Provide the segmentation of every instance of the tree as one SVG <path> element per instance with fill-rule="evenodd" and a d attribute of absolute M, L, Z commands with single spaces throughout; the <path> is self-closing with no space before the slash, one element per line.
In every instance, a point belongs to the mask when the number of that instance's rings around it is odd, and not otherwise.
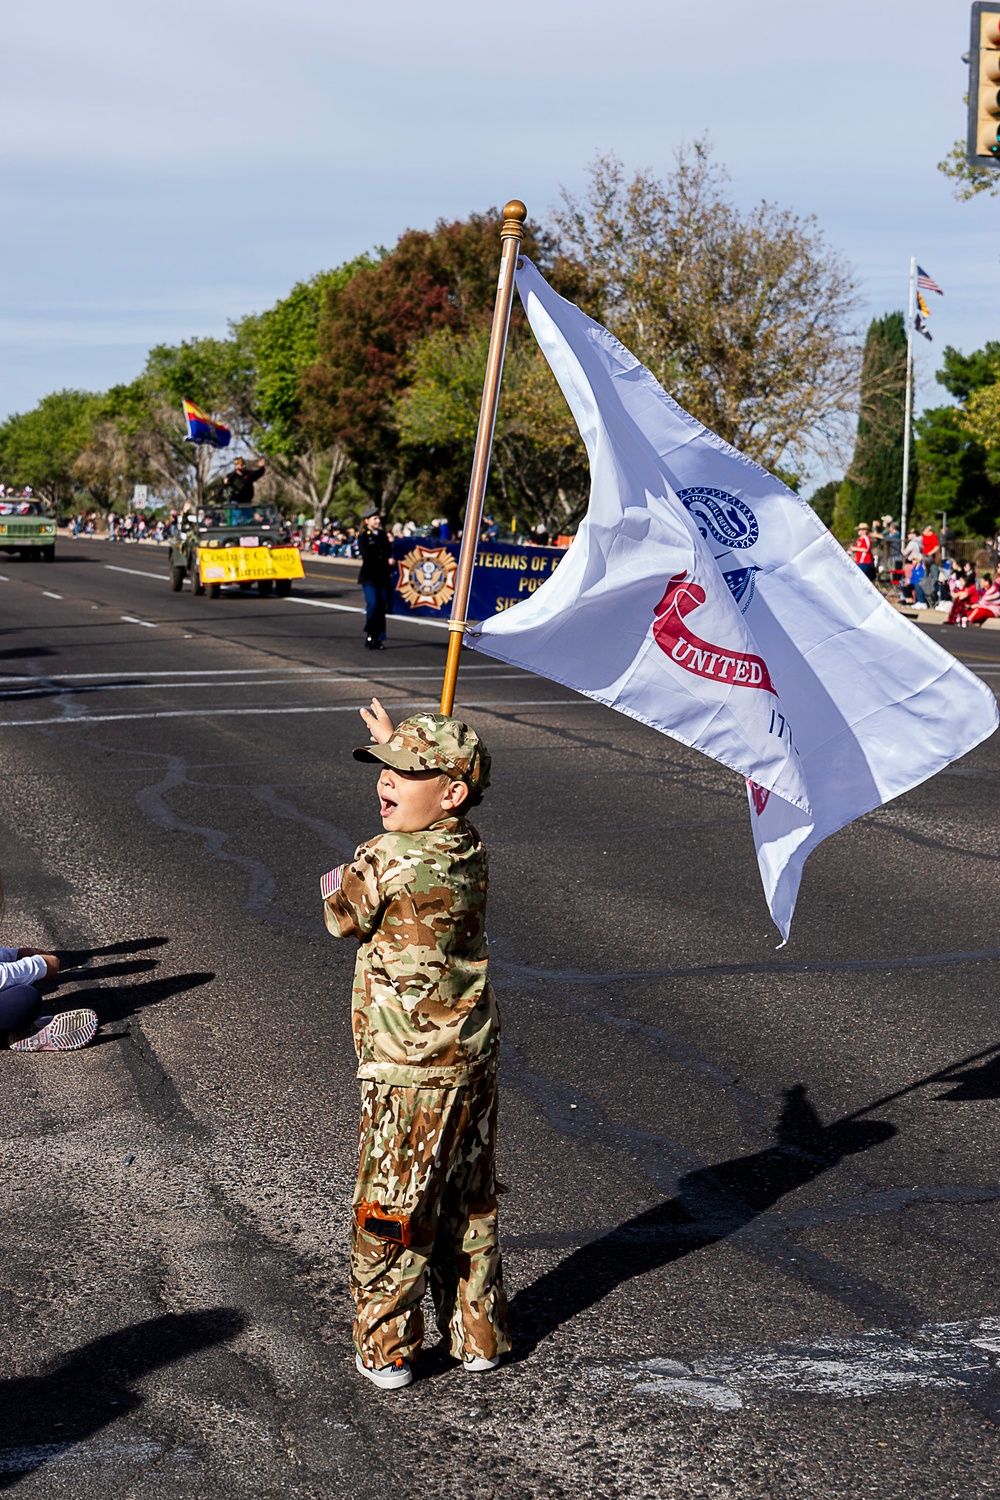
<path fill-rule="evenodd" d="M 589 493 L 589 472 L 586 454 L 570 412 L 543 355 L 524 330 L 517 329 L 509 341 L 495 429 L 489 483 L 498 498 L 488 501 L 488 508 L 507 521 L 517 515 L 542 523 L 549 532 L 570 525 L 585 509 Z M 477 428 L 489 343 L 489 330 L 484 327 L 462 336 L 442 328 L 417 345 L 410 363 L 411 383 L 396 403 L 396 415 L 402 447 L 453 452 L 464 495 Z"/>
<path fill-rule="evenodd" d="M 460 336 L 488 327 L 492 312 L 499 259 L 500 214 L 494 209 L 451 224 L 440 221 L 432 232 L 408 230 L 377 265 L 359 270 L 342 289 L 330 288 L 319 330 L 319 358 L 303 377 L 303 422 L 313 442 L 342 445 L 351 458 L 363 490 L 387 511 L 408 481 L 438 492 L 453 508 L 459 488 L 454 448 L 433 449 L 411 440 L 401 444 L 396 405 L 413 378 L 412 351 L 421 340 L 442 329 Z M 548 243 L 530 223 L 525 226 L 524 251 L 545 264 L 555 261 Z M 558 264 L 553 268 L 569 283 L 580 270 Z M 466 483 L 471 451 L 462 457 Z"/>
<path fill-rule="evenodd" d="M 808 502 L 824 525 L 832 527 L 836 502 L 843 482 L 842 480 L 832 480 L 820 487 L 813 493 Z"/>
<path fill-rule="evenodd" d="M 983 348 L 967 356 L 947 345 L 942 354 L 942 367 L 936 376 L 937 382 L 944 386 L 961 404 L 965 404 L 974 392 L 997 381 L 1000 368 L 1000 342 L 988 341 Z"/>
<path fill-rule="evenodd" d="M 102 400 L 98 406 L 96 418 L 82 448 L 73 461 L 71 471 L 76 481 L 87 491 L 99 508 L 106 512 L 124 508 L 133 486 L 148 477 L 136 451 L 126 440 L 124 433 Z"/>
<path fill-rule="evenodd" d="M 0 427 L 0 473 L 8 485 L 29 486 L 51 507 L 56 509 L 68 503 L 77 486 L 73 467 L 78 454 L 90 439 L 101 399 L 88 391 L 65 389 L 45 396 L 29 413 L 11 415 Z"/>
<path fill-rule="evenodd" d="M 582 262 L 595 286 L 601 317 L 685 408 L 716 433 L 770 469 L 781 464 L 804 474 L 811 454 L 838 448 L 847 414 L 856 409 L 858 356 L 850 321 L 856 305 L 849 269 L 826 245 L 813 219 L 802 219 L 765 201 L 744 214 L 729 202 L 724 191 L 725 175 L 702 140 L 678 152 L 675 169 L 662 181 L 641 171 L 629 179 L 621 162 L 612 155 L 597 158 L 590 170 L 590 187 L 582 200 L 565 193 L 554 223 L 563 251 Z"/>
<path fill-rule="evenodd" d="M 945 159 L 938 163 L 938 170 L 954 182 L 953 195 L 959 201 L 968 201 L 984 192 L 995 196 L 1000 190 L 997 169 L 971 164 L 966 157 L 966 142 L 957 140 Z"/>
<path fill-rule="evenodd" d="M 1000 373 L 1000 343 L 992 342 L 966 356 L 950 346 L 943 351 L 943 366 L 936 378 L 956 400 L 954 404 L 925 410 L 915 423 L 915 455 L 918 477 L 914 512 L 920 519 L 932 520 L 937 512 L 947 510 L 951 524 L 974 535 L 992 534 L 1000 523 L 1000 452 L 993 446 Z"/>
<path fill-rule="evenodd" d="M 129 385 L 112 388 L 104 399 L 104 411 L 116 426 L 136 468 L 143 470 L 176 504 L 202 504 L 216 464 L 217 449 L 188 442 L 182 411 L 182 399 L 190 399 L 232 428 L 244 441 L 251 432 L 252 370 L 247 349 L 236 340 L 202 339 L 185 341 L 176 346 L 158 345 L 150 351 L 143 374 Z"/>
<path fill-rule="evenodd" d="M 365 254 L 335 270 L 323 272 L 295 286 L 289 294 L 263 313 L 250 315 L 231 327 L 234 339 L 247 350 L 252 368 L 251 430 L 257 448 L 266 454 L 298 502 L 310 506 L 317 527 L 321 527 L 337 484 L 345 472 L 350 459 L 340 440 L 321 441 L 302 422 L 302 373 L 314 365 L 319 355 L 318 332 L 326 298 L 343 290 L 358 270 L 375 268 L 379 261 Z"/>
<path fill-rule="evenodd" d="M 907 345 L 904 313 L 894 312 L 871 322 L 865 342 L 861 376 L 861 397 L 854 454 L 834 508 L 832 528 L 843 540 L 851 536 L 858 523 L 899 512 L 902 487 Z"/>

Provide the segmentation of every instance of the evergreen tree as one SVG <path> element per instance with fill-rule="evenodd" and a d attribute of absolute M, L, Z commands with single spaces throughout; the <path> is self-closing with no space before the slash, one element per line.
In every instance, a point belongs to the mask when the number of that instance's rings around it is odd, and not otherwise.
<path fill-rule="evenodd" d="M 846 540 L 862 520 L 870 523 L 884 514 L 899 516 L 902 486 L 907 338 L 904 312 L 898 311 L 872 321 L 868 329 L 862 363 L 860 407 L 854 456 L 834 507 L 834 532 Z"/>
<path fill-rule="evenodd" d="M 936 378 L 955 399 L 955 405 L 926 409 L 915 423 L 915 457 L 918 478 L 915 507 L 915 520 L 933 520 L 942 509 L 959 532 L 974 535 L 992 534 L 1000 523 L 1000 464 L 990 442 L 996 425 L 993 411 L 1000 372 L 1000 344 L 994 341 L 966 356 L 949 346 L 943 352 L 943 367 Z"/>
<path fill-rule="evenodd" d="M 829 527 L 833 525 L 835 507 L 844 481 L 832 480 L 818 488 L 809 498 L 809 503 L 825 526 Z"/>

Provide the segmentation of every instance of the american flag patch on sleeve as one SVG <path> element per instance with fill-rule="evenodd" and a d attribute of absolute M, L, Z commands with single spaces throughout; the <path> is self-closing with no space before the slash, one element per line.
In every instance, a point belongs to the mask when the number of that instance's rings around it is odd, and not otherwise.
<path fill-rule="evenodd" d="M 341 887 L 342 870 L 344 866 L 339 866 L 324 875 L 321 879 L 321 894 L 324 900 L 328 898 Z"/>

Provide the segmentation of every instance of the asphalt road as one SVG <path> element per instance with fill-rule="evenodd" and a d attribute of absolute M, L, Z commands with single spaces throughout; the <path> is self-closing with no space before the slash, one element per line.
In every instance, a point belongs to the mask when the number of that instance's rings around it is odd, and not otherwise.
<path fill-rule="evenodd" d="M 790 946 L 778 952 L 757 878 L 742 782 L 705 758 L 559 687 L 472 655 L 462 670 L 459 707 L 483 733 L 494 756 L 494 785 L 476 819 L 492 852 L 491 942 L 504 1023 L 501 1171 L 515 1358 L 489 1377 L 469 1377 L 429 1351 L 421 1380 L 403 1393 L 379 1394 L 353 1372 L 345 1252 L 357 1101 L 348 1013 L 353 951 L 322 932 L 317 877 L 378 829 L 372 772 L 349 758 L 363 736 L 356 710 L 375 691 L 398 710 L 436 702 L 447 633 L 393 620 L 385 654 L 364 653 L 353 572 L 312 566 L 299 598 L 169 594 L 162 552 L 62 541 L 55 566 L 0 560 L 0 722 L 5 942 L 56 946 L 76 961 L 59 993 L 94 1005 L 103 1021 L 96 1045 L 77 1055 L 0 1054 L 4 1195 L 0 1231 L 4 1380 L 0 1396 L 0 1486 L 31 1496 L 581 1497 L 995 1497 L 1000 1449 L 997 1112 L 1000 1095 L 996 818 L 1000 740 L 826 843 L 808 865 Z M 936 632 L 992 684 L 1000 683 L 999 634 Z"/>

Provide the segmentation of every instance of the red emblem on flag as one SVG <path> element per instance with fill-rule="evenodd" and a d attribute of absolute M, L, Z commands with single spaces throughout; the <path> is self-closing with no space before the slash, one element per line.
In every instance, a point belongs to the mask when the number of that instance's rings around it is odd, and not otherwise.
<path fill-rule="evenodd" d="M 696 583 L 686 581 L 686 572 L 671 578 L 663 598 L 654 611 L 656 618 L 653 629 L 655 641 L 669 658 L 687 671 L 706 679 L 744 687 L 761 689 L 777 695 L 764 660 L 757 655 L 733 651 L 713 646 L 692 633 L 685 624 L 684 616 L 689 615 L 706 600 L 705 590 Z"/>
<path fill-rule="evenodd" d="M 763 812 L 771 794 L 769 789 L 761 787 L 751 779 L 747 777 L 747 784 L 755 812 L 759 817 Z"/>

